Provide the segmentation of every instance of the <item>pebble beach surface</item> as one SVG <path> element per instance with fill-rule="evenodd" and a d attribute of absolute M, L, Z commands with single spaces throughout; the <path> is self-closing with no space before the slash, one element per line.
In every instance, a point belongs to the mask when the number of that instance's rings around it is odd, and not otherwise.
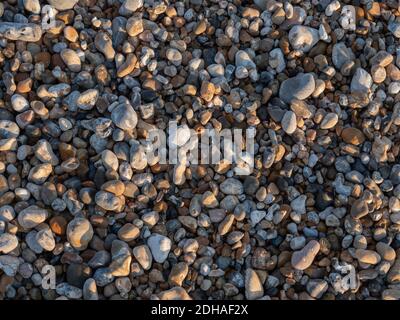
<path fill-rule="evenodd" d="M 210 300 L 400 300 L 400 6 L 398 0 L 181 0 L 6 0 L 0 2 L 0 300 L 152 300 L 185 299 Z M 205 129 L 251 129 L 255 132 L 254 169 L 247 175 L 239 174 L 234 165 L 223 161 L 216 164 L 162 164 L 145 156 L 147 136 L 152 129 L 166 130 L 170 120 L 179 124 L 168 146 L 185 147 L 190 143 L 190 128 L 200 136 Z M 49 278 L 48 269 L 54 270 L 54 287 L 45 286 Z"/>

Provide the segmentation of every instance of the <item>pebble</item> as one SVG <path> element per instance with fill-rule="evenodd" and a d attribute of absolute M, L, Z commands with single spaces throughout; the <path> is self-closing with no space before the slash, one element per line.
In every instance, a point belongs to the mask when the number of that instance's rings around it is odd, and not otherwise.
<path fill-rule="evenodd" d="M 256 272 L 252 269 L 248 268 L 245 273 L 245 291 L 246 299 L 251 300 L 255 300 L 261 298 L 264 294 L 264 289 L 259 277 Z"/>
<path fill-rule="evenodd" d="M 286 111 L 283 117 L 281 122 L 282 126 L 282 128 L 286 133 L 290 135 L 294 133 L 297 127 L 297 122 L 295 113 L 291 111 Z"/>
<path fill-rule="evenodd" d="M 77 250 L 85 250 L 87 247 L 94 234 L 93 228 L 91 224 L 88 220 L 84 218 L 76 217 L 68 223 L 66 234 L 67 234 L 67 238 L 70 244 Z"/>
<path fill-rule="evenodd" d="M 15 111 L 19 112 L 23 112 L 28 110 L 29 108 L 29 104 L 25 97 L 21 96 L 23 95 L 16 94 L 11 97 L 11 101 L 12 107 Z"/>
<path fill-rule="evenodd" d="M 365 137 L 361 130 L 360 130 L 356 128 L 352 128 L 350 127 L 351 128 L 346 128 L 341 132 L 341 136 L 343 140 L 347 143 L 355 145 L 359 145 L 363 143 L 365 141 Z"/>
<path fill-rule="evenodd" d="M 130 104 L 125 103 L 121 103 L 123 104 L 120 104 L 112 110 L 111 117 L 112 120 L 115 125 L 123 130 L 132 130 L 136 127 L 138 120 L 137 115 L 135 111 Z"/>
<path fill-rule="evenodd" d="M 0 22 L 0 33 L 4 35 L 5 38 L 10 40 L 17 41 L 36 42 L 40 40 L 42 36 L 42 30 L 40 26 L 32 23 Z"/>
<path fill-rule="evenodd" d="M 344 64 L 355 59 L 355 56 L 351 49 L 343 42 L 339 42 L 334 45 L 332 49 L 332 61 L 335 67 L 339 70 L 341 69 Z"/>
<path fill-rule="evenodd" d="M 80 58 L 76 52 L 70 49 L 65 49 L 61 51 L 60 55 L 63 61 L 69 69 L 73 72 L 80 72 L 81 70 L 81 62 Z"/>
<path fill-rule="evenodd" d="M 134 0 L 107 1 L 13 0 L 0 2 L 0 62 L 1 66 L 0 124 L 0 300 L 148 300 L 173 299 L 218 300 L 399 300 L 400 262 L 399 256 L 400 194 L 399 136 L 400 116 L 400 26 L 397 1 L 283 1 L 269 0 L 214 2 L 195 0 L 172 2 Z M 195 146 L 206 141 L 212 131 L 221 135 L 234 133 L 243 138 L 239 144 L 213 139 L 210 146 L 211 155 L 225 157 L 217 163 L 191 162 L 205 151 Z M 56 267 L 57 281 L 55 290 L 41 290 L 43 265 Z M 358 281 L 355 289 L 343 280 L 350 266 Z M 177 163 L 170 161 L 170 150 L 180 154 Z M 158 148 L 151 143 L 165 140 L 167 145 Z M 161 134 L 160 139 L 149 141 L 155 131 Z M 53 18 L 48 5 L 57 10 Z M 254 143 L 246 138 L 254 134 Z"/>
<path fill-rule="evenodd" d="M 297 25 L 291 28 L 289 32 L 288 37 L 290 44 L 293 48 L 293 49 L 298 50 L 304 52 L 308 52 L 316 45 L 319 40 L 319 34 L 318 30 L 307 26 Z"/>
<path fill-rule="evenodd" d="M 299 74 L 296 76 L 283 81 L 280 87 L 279 94 L 280 98 L 287 103 L 290 103 L 293 99 L 304 100 L 310 96 L 313 92 L 315 88 L 315 83 L 314 78 L 311 74 L 307 73 L 305 74 Z"/>
<path fill-rule="evenodd" d="M 361 249 L 357 249 L 355 252 L 355 255 L 359 262 L 367 264 L 371 264 L 374 265 L 380 262 L 381 260 L 381 258 L 379 254 L 374 251 L 370 250 Z"/>
<path fill-rule="evenodd" d="M 291 263 L 294 268 L 298 270 L 304 270 L 310 267 L 312 264 L 316 256 L 320 250 L 320 245 L 317 241 L 313 240 L 311 240 L 300 250 L 294 252 L 291 259 Z"/>
<path fill-rule="evenodd" d="M 353 92 L 368 92 L 372 84 L 372 78 L 370 74 L 365 70 L 361 68 L 358 68 L 353 76 L 350 87 L 352 93 Z"/>
<path fill-rule="evenodd" d="M 134 247 L 132 251 L 135 258 L 140 264 L 141 266 L 144 270 L 148 270 L 151 268 L 152 264 L 152 259 L 153 259 L 151 251 L 150 253 L 150 248 L 146 245 L 142 245 Z"/>
<path fill-rule="evenodd" d="M 220 189 L 224 194 L 231 195 L 238 195 L 243 193 L 244 191 L 243 185 L 239 180 L 232 178 L 228 178 L 220 184 Z"/>
<path fill-rule="evenodd" d="M 162 263 L 166 260 L 171 249 L 171 240 L 168 238 L 162 235 L 155 233 L 148 238 L 147 243 L 151 251 L 153 259 L 158 263 Z"/>
<path fill-rule="evenodd" d="M 2 233 L 4 234 L 0 234 L 0 253 L 7 254 L 11 252 L 18 247 L 18 238 L 14 235 L 7 233 Z"/>
<path fill-rule="evenodd" d="M 48 211 L 39 207 L 35 205 L 32 205 L 22 210 L 18 215 L 18 221 L 19 225 L 25 229 L 31 229 L 35 227 L 46 220 L 48 217 Z"/>
<path fill-rule="evenodd" d="M 354 218 L 359 219 L 367 215 L 369 212 L 368 206 L 365 200 L 361 199 L 358 199 L 352 204 L 350 213 Z"/>

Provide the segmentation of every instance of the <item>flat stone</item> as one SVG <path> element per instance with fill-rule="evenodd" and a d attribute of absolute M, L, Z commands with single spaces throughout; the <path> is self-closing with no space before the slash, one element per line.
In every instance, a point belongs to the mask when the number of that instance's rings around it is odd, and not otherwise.
<path fill-rule="evenodd" d="M 13 41 L 17 41 L 36 42 L 40 40 L 42 35 L 42 31 L 41 27 L 37 24 L 29 23 L 20 23 L 4 22 L 0 22 L 0 32 L 5 38 Z"/>
<path fill-rule="evenodd" d="M 18 223 L 25 229 L 31 229 L 35 227 L 46 220 L 48 216 L 48 211 L 45 209 L 39 208 L 38 206 L 32 205 L 22 210 L 18 215 Z"/>
<path fill-rule="evenodd" d="M 244 192 L 244 188 L 242 183 L 238 180 L 233 178 L 229 178 L 225 180 L 220 184 L 220 189 L 224 194 L 231 195 L 236 195 L 241 194 Z"/>
<path fill-rule="evenodd" d="M 356 128 L 349 127 L 342 130 L 341 135 L 342 139 L 347 143 L 353 144 L 354 145 L 358 145 L 362 144 L 365 140 L 365 137 L 361 130 L 360 130 Z"/>
<path fill-rule="evenodd" d="M 293 99 L 304 100 L 310 96 L 313 92 L 315 88 L 315 83 L 314 78 L 311 74 L 308 73 L 304 74 L 299 74 L 292 78 L 287 79 L 283 81 L 280 87 L 279 94 L 280 98 L 287 103 L 290 103 Z"/>

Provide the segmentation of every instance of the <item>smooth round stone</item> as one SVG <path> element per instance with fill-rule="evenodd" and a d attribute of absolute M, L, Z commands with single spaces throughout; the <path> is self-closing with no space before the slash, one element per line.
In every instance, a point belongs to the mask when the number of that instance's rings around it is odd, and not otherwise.
<path fill-rule="evenodd" d="M 110 38 L 106 32 L 99 32 L 96 34 L 95 41 L 95 45 L 98 51 L 104 54 L 105 58 L 110 61 L 114 60 L 115 55 L 115 51 L 113 47 L 111 38 Z"/>
<path fill-rule="evenodd" d="M 228 178 L 221 183 L 219 187 L 220 187 L 221 192 L 228 195 L 238 195 L 243 193 L 244 192 L 244 188 L 242 183 L 238 180 L 233 178 Z"/>
<path fill-rule="evenodd" d="M 108 150 L 104 150 L 101 155 L 102 162 L 104 166 L 107 170 L 112 170 L 117 171 L 119 166 L 119 161 L 117 157 L 112 151 Z"/>
<path fill-rule="evenodd" d="M 339 119 L 337 114 L 335 113 L 328 113 L 324 118 L 321 123 L 320 126 L 320 128 L 324 130 L 326 129 L 330 129 L 336 126 L 337 123 Z"/>
<path fill-rule="evenodd" d="M 298 270 L 304 270 L 310 267 L 314 260 L 320 249 L 320 245 L 318 241 L 314 240 L 312 240 L 306 244 L 301 250 L 297 251 L 296 251 L 292 254 L 291 263 L 294 268 Z"/>
<path fill-rule="evenodd" d="M 40 230 L 36 235 L 36 240 L 39 245 L 45 250 L 48 251 L 52 251 L 55 247 L 56 243 L 51 231 L 52 230 L 46 229 L 42 230 Z"/>
<path fill-rule="evenodd" d="M 90 89 L 80 93 L 80 94 L 76 101 L 76 105 L 79 109 L 87 111 L 91 110 L 94 107 L 99 96 L 99 91 L 96 89 Z"/>
<path fill-rule="evenodd" d="M 305 74 L 299 74 L 292 78 L 287 79 L 283 81 L 280 87 L 279 94 L 280 98 L 287 103 L 290 103 L 293 99 L 304 100 L 310 96 L 313 92 L 315 88 L 315 84 L 314 77 L 309 72 Z"/>
<path fill-rule="evenodd" d="M 294 237 L 290 242 L 290 246 L 292 250 L 298 250 L 304 247 L 306 241 L 305 237 L 301 236 L 297 237 Z"/>
<path fill-rule="evenodd" d="M 25 241 L 30 250 L 37 254 L 41 254 L 43 252 L 43 248 L 38 243 L 36 239 L 37 231 L 35 230 L 31 230 L 25 237 Z"/>
<path fill-rule="evenodd" d="M 391 182 L 396 185 L 399 184 L 400 184 L 400 164 L 394 164 L 391 170 L 390 177 Z"/>
<path fill-rule="evenodd" d="M 11 105 L 14 110 L 18 112 L 23 112 L 29 109 L 29 103 L 26 98 L 21 95 L 17 94 L 14 94 L 11 98 Z"/>
<path fill-rule="evenodd" d="M 69 49 L 65 49 L 61 51 L 60 55 L 63 61 L 72 72 L 80 72 L 81 70 L 81 61 L 79 55 L 73 50 Z"/>
<path fill-rule="evenodd" d="M 177 49 L 173 48 L 168 48 L 166 52 L 166 57 L 170 62 L 176 66 L 180 66 L 182 61 L 182 55 Z"/>
<path fill-rule="evenodd" d="M 52 172 L 53 170 L 52 166 L 49 162 L 44 164 L 40 164 L 36 166 L 31 169 L 28 176 L 28 180 L 36 184 L 43 184 L 47 179 Z"/>
<path fill-rule="evenodd" d="M 161 300 L 192 300 L 192 299 L 189 295 L 184 288 L 180 287 L 174 287 L 168 290 L 164 291 L 163 291 L 158 294 L 158 298 Z"/>
<path fill-rule="evenodd" d="M 382 258 L 383 259 L 389 261 L 394 261 L 396 258 L 396 251 L 389 245 L 383 242 L 378 242 L 376 245 L 376 250 Z"/>
<path fill-rule="evenodd" d="M 57 235 L 64 235 L 66 231 L 67 225 L 67 220 L 61 215 L 57 216 L 54 216 L 50 219 L 49 224 L 52 231 Z"/>
<path fill-rule="evenodd" d="M 387 289 L 382 292 L 382 299 L 385 300 L 400 300 L 400 290 L 398 289 Z"/>
<path fill-rule="evenodd" d="M 297 117 L 305 119 L 308 119 L 313 115 L 311 107 L 304 101 L 295 99 L 293 99 L 290 104 L 290 109 L 295 113 Z"/>
<path fill-rule="evenodd" d="M 0 253 L 7 254 L 17 248 L 18 244 L 18 239 L 15 235 L 7 233 L 2 233 L 4 234 L 0 234 Z"/>
<path fill-rule="evenodd" d="M 297 127 L 297 121 L 295 113 L 292 111 L 286 111 L 286 112 L 283 117 L 281 122 L 282 128 L 286 133 L 290 135 L 294 133 Z"/>
<path fill-rule="evenodd" d="M 17 273 L 18 269 L 20 265 L 20 258 L 14 256 L 8 255 L 0 255 L 0 270 L 4 270 L 3 271 L 6 275 L 10 277 L 14 277 Z"/>
<path fill-rule="evenodd" d="M 18 215 L 18 223 L 25 229 L 31 229 L 35 227 L 46 220 L 48 216 L 48 213 L 46 209 L 39 208 L 38 206 L 33 205 L 22 210 Z"/>
<path fill-rule="evenodd" d="M 121 78 L 122 78 L 128 75 L 132 72 L 133 72 L 136 66 L 137 62 L 137 56 L 131 53 L 127 55 L 127 56 L 124 63 L 120 65 L 117 71 L 117 76 Z"/>
<path fill-rule="evenodd" d="M 119 13 L 122 15 L 126 15 L 124 16 L 130 15 L 138 10 L 143 7 L 144 2 L 142 1 L 144 0 L 124 0 L 119 10 Z"/>
<path fill-rule="evenodd" d="M 101 186 L 101 189 L 107 192 L 114 194 L 116 196 L 122 196 L 125 190 L 125 185 L 122 181 L 118 180 L 110 180 L 106 182 Z"/>
<path fill-rule="evenodd" d="M 136 226 L 132 224 L 128 223 L 127 223 L 119 229 L 118 234 L 119 239 L 123 240 L 124 241 L 129 242 L 136 239 L 140 234 L 140 229 Z"/>
<path fill-rule="evenodd" d="M 96 204 L 102 208 L 109 211 L 116 211 L 121 207 L 122 203 L 120 198 L 109 192 L 101 191 L 100 191 L 96 193 L 95 200 Z"/>
<path fill-rule="evenodd" d="M 129 131 L 133 130 L 136 126 L 138 120 L 136 112 L 130 104 L 122 103 L 113 109 L 111 113 L 111 118 L 113 122 L 115 125 L 123 130 L 127 130 Z"/>
<path fill-rule="evenodd" d="M 342 139 L 347 143 L 355 145 L 359 145 L 363 143 L 365 141 L 365 137 L 361 130 L 360 130 L 356 128 L 350 127 L 342 130 L 341 135 Z"/>
<path fill-rule="evenodd" d="M 381 260 L 381 259 L 380 255 L 376 252 L 371 250 L 362 249 L 358 249 L 355 251 L 355 255 L 359 262 L 367 264 L 371 264 L 373 265 L 378 264 Z"/>
<path fill-rule="evenodd" d="M 310 51 L 319 40 L 319 34 L 318 30 L 310 27 L 299 25 L 297 25 L 290 29 L 288 36 L 289 41 L 293 49 L 303 51 L 301 52 L 306 52 Z"/>
<path fill-rule="evenodd" d="M 371 67 L 371 75 L 374 82 L 378 84 L 382 83 L 386 78 L 386 72 L 385 68 L 378 65 L 374 65 L 376 66 Z"/>
<path fill-rule="evenodd" d="M 148 238 L 147 243 L 151 251 L 153 257 L 155 261 L 159 263 L 163 263 L 167 258 L 170 251 L 171 247 L 172 244 L 170 239 L 162 235 L 155 233 Z"/>
<path fill-rule="evenodd" d="M 76 217 L 68 224 L 67 229 L 67 238 L 71 245 L 76 249 L 80 251 L 85 250 L 87 247 L 94 234 L 92 225 L 86 218 Z"/>
<path fill-rule="evenodd" d="M 79 35 L 75 28 L 71 26 L 68 26 L 64 28 L 63 32 L 64 36 L 67 40 L 71 42 L 75 42 L 79 39 Z"/>

